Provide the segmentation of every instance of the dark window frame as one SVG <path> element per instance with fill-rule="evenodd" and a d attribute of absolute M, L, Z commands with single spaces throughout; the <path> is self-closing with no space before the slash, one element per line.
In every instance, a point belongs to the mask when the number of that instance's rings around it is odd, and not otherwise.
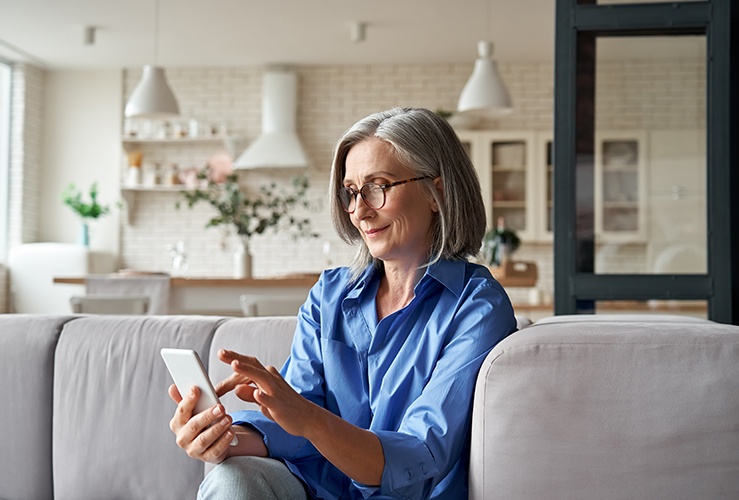
<path fill-rule="evenodd" d="M 556 11 L 554 139 L 554 309 L 555 315 L 594 312 L 596 300 L 643 300 L 656 299 L 707 300 L 709 319 L 725 323 L 739 324 L 739 202 L 732 203 L 731 193 L 739 194 L 738 127 L 739 115 L 737 62 L 731 60 L 731 53 L 739 53 L 737 22 L 739 18 L 739 0 L 711 0 L 696 2 L 597 5 L 576 0 L 557 0 Z M 583 183 L 577 184 L 578 170 L 586 176 L 593 165 L 592 151 L 594 127 L 582 127 L 593 120 L 595 38 L 601 36 L 679 36 L 696 34 L 706 35 L 707 121 L 707 245 L 708 267 L 706 274 L 660 275 L 625 274 L 621 275 L 595 274 L 593 267 L 595 247 L 593 214 L 577 208 L 577 199 L 594 188 Z"/>

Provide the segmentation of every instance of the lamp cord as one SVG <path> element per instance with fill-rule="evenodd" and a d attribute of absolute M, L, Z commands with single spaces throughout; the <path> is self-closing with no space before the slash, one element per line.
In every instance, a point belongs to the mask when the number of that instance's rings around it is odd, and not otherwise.
<path fill-rule="evenodd" d="M 154 41 L 154 65 L 157 66 L 159 61 L 158 60 L 159 36 L 159 28 L 160 1 L 156 0 L 155 5 L 155 11 L 154 22 L 155 26 Z"/>
<path fill-rule="evenodd" d="M 491 9 L 492 0 L 488 0 L 486 3 L 487 10 L 486 14 L 487 24 L 487 40 L 490 41 L 492 40 L 492 21 L 491 17 L 492 7 Z"/>

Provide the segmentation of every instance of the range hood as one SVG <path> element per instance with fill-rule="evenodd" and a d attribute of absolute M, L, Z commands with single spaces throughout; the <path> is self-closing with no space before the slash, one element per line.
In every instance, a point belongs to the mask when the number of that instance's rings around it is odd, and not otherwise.
<path fill-rule="evenodd" d="M 262 134 L 246 148 L 233 164 L 234 169 L 254 169 L 282 167 L 303 168 L 310 164 L 296 132 L 297 104 L 297 75 L 291 70 L 267 70 L 263 80 L 262 115 Z"/>

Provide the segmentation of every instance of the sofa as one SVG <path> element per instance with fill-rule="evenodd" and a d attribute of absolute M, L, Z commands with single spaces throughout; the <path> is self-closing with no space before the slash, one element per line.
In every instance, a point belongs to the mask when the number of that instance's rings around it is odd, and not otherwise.
<path fill-rule="evenodd" d="M 470 468 L 470 499 L 739 498 L 739 327 L 674 316 L 560 316 L 543 319 L 507 337 L 492 350 L 479 372 L 473 404 Z M 216 360 L 215 352 L 224 347 L 258 356 L 265 364 L 280 365 L 287 356 L 296 320 L 292 317 L 231 318 L 199 316 L 7 315 L 0 315 L 0 399 L 3 409 L 0 419 L 0 500 L 193 499 L 207 468 L 178 450 L 168 426 L 175 406 L 166 394 L 170 379 L 158 351 L 163 347 L 189 347 L 199 352 L 213 379 L 224 378 L 229 368 Z M 230 411 L 246 404 L 228 394 L 222 401 Z"/>

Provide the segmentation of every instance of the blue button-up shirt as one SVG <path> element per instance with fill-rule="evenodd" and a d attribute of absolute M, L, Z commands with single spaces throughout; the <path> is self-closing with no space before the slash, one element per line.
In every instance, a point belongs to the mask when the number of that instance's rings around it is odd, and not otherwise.
<path fill-rule="evenodd" d="M 355 425 L 374 432 L 381 442 L 385 459 L 381 485 L 377 487 L 366 486 L 350 479 L 324 458 L 307 439 L 290 435 L 258 411 L 240 411 L 233 415 L 235 424 L 250 424 L 262 433 L 271 457 L 283 460 L 294 474 L 301 478 L 317 498 L 439 498 L 458 499 L 467 498 L 467 487 L 472 400 L 477 373 L 486 355 L 498 342 L 517 328 L 512 307 L 504 290 L 485 267 L 461 261 L 441 261 L 429 267 L 415 288 L 415 296 L 407 306 L 378 321 L 375 300 L 382 272 L 370 266 L 356 282 L 351 283 L 348 268 L 338 268 L 323 272 L 300 311 L 290 356 L 281 372 L 290 385 L 305 397 Z"/>

